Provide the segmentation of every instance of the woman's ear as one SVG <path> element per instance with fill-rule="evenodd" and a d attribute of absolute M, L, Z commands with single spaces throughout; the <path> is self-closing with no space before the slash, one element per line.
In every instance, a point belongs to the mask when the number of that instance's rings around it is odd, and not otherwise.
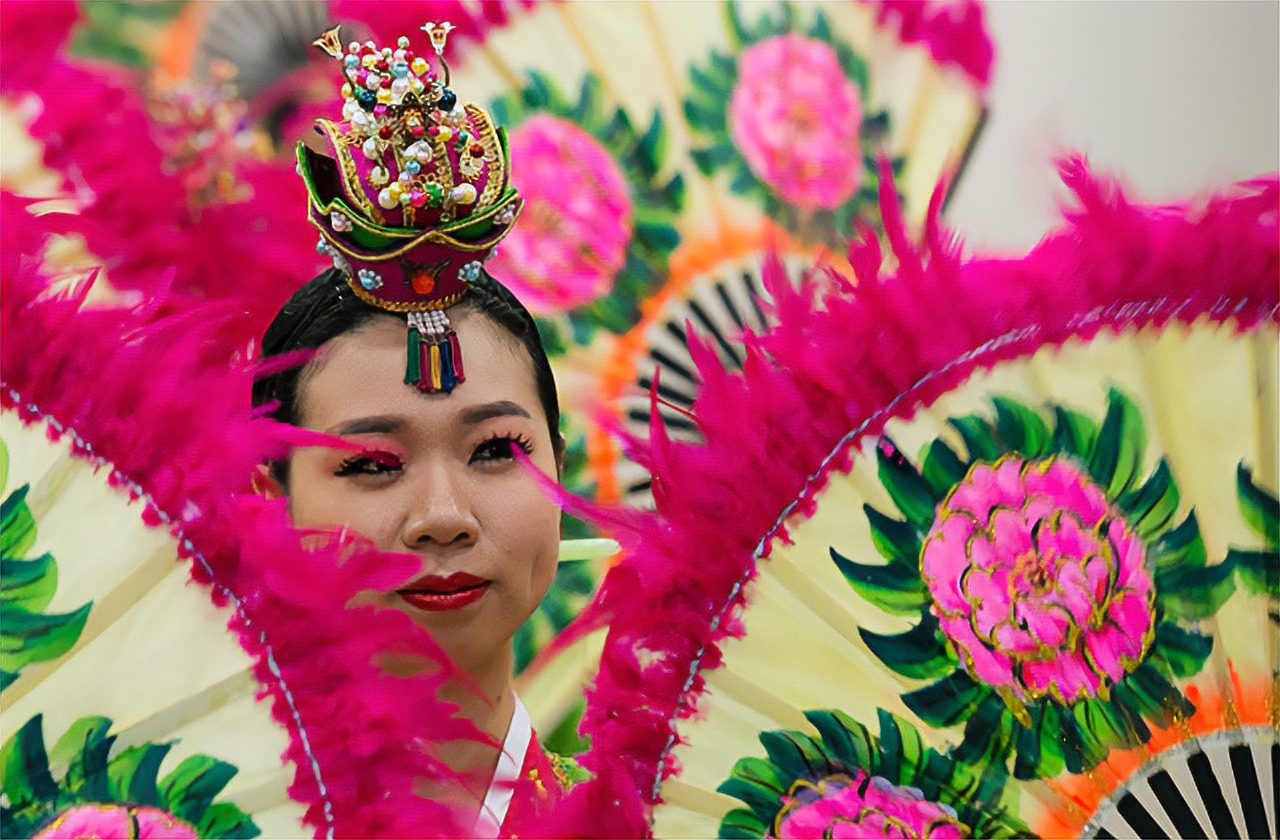
<path fill-rule="evenodd" d="M 254 492 L 268 499 L 276 499 L 287 495 L 285 489 L 273 474 L 269 464 L 260 464 L 255 469 L 251 477 L 251 485 Z"/>

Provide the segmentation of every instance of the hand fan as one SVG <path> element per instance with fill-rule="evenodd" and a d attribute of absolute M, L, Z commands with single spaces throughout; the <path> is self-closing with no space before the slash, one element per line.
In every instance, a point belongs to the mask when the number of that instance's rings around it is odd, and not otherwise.
<path fill-rule="evenodd" d="M 748 345 L 743 372 L 732 375 L 699 343 L 692 344 L 703 386 L 695 411 L 703 444 L 671 443 L 657 424 L 651 454 L 659 513 L 632 538 L 639 544 L 612 575 L 635 590 L 616 613 L 584 725 L 597 747 L 628 751 L 625 763 L 650 803 L 656 836 L 1276 836 L 1280 637 L 1277 609 L 1277 185 L 1274 177 L 1186 207 L 1142 208 L 1072 164 L 1063 169 L 1081 199 L 1067 227 L 1019 261 L 962 261 L 933 222 L 920 249 L 912 249 L 885 202 L 897 276 L 878 280 L 879 249 L 870 241 L 849 253 L 860 280 L 814 301 L 812 288 L 793 289 L 776 264 L 767 277 L 779 325 Z"/>
<path fill-rule="evenodd" d="M 187 564 L 179 561 L 178 538 L 161 527 L 148 527 L 124 486 L 127 480 L 108 465 L 74 453 L 68 439 L 51 443 L 44 422 L 24 427 L 14 412 L 4 411 L 1 454 L 6 454 L 4 479 L 0 653 L 3 657 L 3 748 L 4 836 L 9 837 L 138 836 L 207 837 L 300 836 L 304 809 L 286 795 L 293 773 L 280 759 L 289 746 L 289 733 L 273 719 L 269 704 L 257 702 L 253 661 L 226 627 L 234 607 L 215 607 L 204 590 L 190 585 Z"/>
<path fill-rule="evenodd" d="M 0 767 L 4 836 L 452 836 L 475 818 L 420 795 L 420 780 L 449 784 L 457 778 L 436 756 L 435 743 L 483 737 L 437 695 L 456 672 L 438 646 L 405 615 L 352 603 L 366 589 L 391 590 L 421 570 L 413 556 L 377 552 L 347 534 L 298 534 L 284 506 L 245 491 L 254 466 L 296 445 L 334 445 L 336 441 L 250 416 L 249 396 L 254 374 L 226 344 L 227 322 L 244 318 L 234 302 L 203 301 L 176 315 L 161 298 L 135 308 L 86 304 L 86 281 L 57 285 L 39 269 L 54 219 L 28 213 L 29 202 L 0 191 L 5 223 L 0 240 L 4 350 L 0 381 L 0 438 L 5 445 L 0 572 L 0 715 L 5 735 Z M 391 673 L 382 666 L 389 653 L 425 668 Z"/>
<path fill-rule="evenodd" d="M 696 390 L 682 338 L 686 319 L 714 336 L 728 361 L 739 355 L 736 335 L 759 315 L 760 265 L 767 246 L 808 257 L 821 245 L 839 245 L 856 226 L 878 226 L 876 155 L 889 156 L 913 224 L 923 218 L 929 190 L 945 168 L 957 167 L 979 124 L 991 50 L 975 6 L 960 6 L 977 17 L 964 34 L 916 33 L 926 44 L 908 43 L 875 6 L 851 3 L 681 4 L 639 2 L 626 4 L 535 4 L 471 29 L 476 35 L 462 50 L 456 72 L 493 100 L 493 113 L 510 131 L 514 181 L 526 198 L 528 212 L 491 267 L 545 322 L 546 343 L 564 356 L 557 364 L 565 401 L 579 419 L 572 436 L 585 438 L 585 470 L 578 488 L 599 499 L 649 505 L 646 477 L 617 451 L 604 431 L 583 419 L 606 407 L 625 425 L 644 427 L 631 396 L 646 393 L 655 368 L 664 370 L 662 392 L 676 425 Z M 336 2 L 333 12 L 354 15 L 376 30 L 424 13 L 416 4 L 397 4 L 375 16 L 359 3 Z M 986 60 L 962 65 L 930 56 L 929 45 L 986 45 Z"/>

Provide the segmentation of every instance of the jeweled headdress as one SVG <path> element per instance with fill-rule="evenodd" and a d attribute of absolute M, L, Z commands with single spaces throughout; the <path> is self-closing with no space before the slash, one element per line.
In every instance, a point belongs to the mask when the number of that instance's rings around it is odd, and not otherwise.
<path fill-rule="evenodd" d="M 443 55 L 451 23 L 427 23 L 424 27 L 440 72 L 401 35 L 394 49 L 356 41 L 343 48 L 336 25 L 314 43 L 342 65 L 342 122 L 318 119 L 317 130 L 331 147 L 332 157 L 317 153 L 300 142 L 297 147 L 298 168 L 308 188 L 310 221 L 321 231 L 317 249 L 330 257 L 357 297 L 379 308 L 408 314 L 406 382 L 428 393 L 449 392 L 465 379 L 460 347 L 445 310 L 460 301 L 497 243 L 509 232 L 522 204 L 510 183 L 505 133 L 479 105 L 461 103 L 450 87 L 449 69 Z"/>

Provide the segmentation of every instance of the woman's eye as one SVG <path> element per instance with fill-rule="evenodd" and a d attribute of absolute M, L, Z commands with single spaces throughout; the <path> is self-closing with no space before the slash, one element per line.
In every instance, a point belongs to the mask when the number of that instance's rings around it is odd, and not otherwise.
<path fill-rule="evenodd" d="M 334 475 L 341 477 L 357 475 L 384 475 L 398 472 L 403 468 L 400 459 L 382 452 L 375 455 L 359 455 L 344 460 Z"/>
<path fill-rule="evenodd" d="M 522 436 L 495 436 L 478 445 L 471 456 L 471 463 L 510 460 L 514 458 L 512 447 L 519 447 L 527 456 L 532 450 L 532 444 Z"/>

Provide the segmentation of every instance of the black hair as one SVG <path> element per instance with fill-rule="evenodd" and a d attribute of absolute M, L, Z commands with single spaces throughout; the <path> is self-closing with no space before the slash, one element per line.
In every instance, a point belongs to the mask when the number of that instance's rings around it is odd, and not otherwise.
<path fill-rule="evenodd" d="M 331 269 L 316 277 L 293 294 L 276 315 L 265 332 L 262 343 L 262 357 L 268 358 L 300 350 L 316 348 L 341 335 L 356 330 L 376 317 L 403 317 L 375 307 L 359 299 L 348 286 L 340 271 Z M 510 291 L 486 272 L 482 271 L 478 279 L 470 282 L 463 301 L 451 308 L 451 312 L 470 311 L 484 316 L 516 337 L 531 360 L 537 393 L 547 419 L 551 441 L 558 459 L 563 451 L 558 398 L 553 374 L 534 319 L 528 311 Z M 296 366 L 262 378 L 254 383 L 252 399 L 254 407 L 277 401 L 270 417 L 296 426 L 300 421 L 298 400 L 306 366 Z M 287 462 L 277 461 L 270 465 L 273 476 L 283 484 L 287 484 Z"/>

